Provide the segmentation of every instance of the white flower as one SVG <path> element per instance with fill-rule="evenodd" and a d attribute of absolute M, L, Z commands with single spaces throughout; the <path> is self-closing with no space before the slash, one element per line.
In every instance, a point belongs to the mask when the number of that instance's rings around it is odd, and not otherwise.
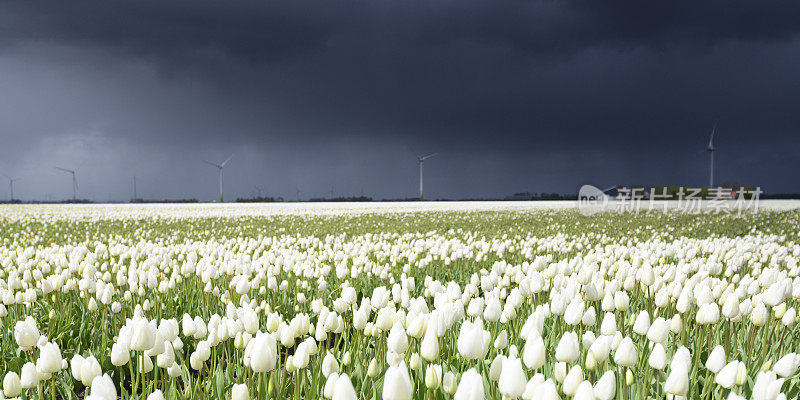
<path fill-rule="evenodd" d="M 21 394 L 22 388 L 20 378 L 18 374 L 14 372 L 8 371 L 4 377 L 3 382 L 3 391 L 4 395 L 8 398 L 16 397 Z"/>
<path fill-rule="evenodd" d="M 607 312 L 604 317 L 601 323 L 601 335 L 614 335 L 617 330 L 617 326 L 615 316 L 612 312 Z"/>
<path fill-rule="evenodd" d="M 484 319 L 490 322 L 495 322 L 500 319 L 501 311 L 501 305 L 499 300 L 491 295 L 486 301 L 486 306 L 483 313 Z"/>
<path fill-rule="evenodd" d="M 775 372 L 768 371 L 766 372 L 759 372 L 756 377 L 752 393 L 753 400 L 776 400 L 780 394 L 782 386 L 784 382 L 784 378 L 777 378 Z"/>
<path fill-rule="evenodd" d="M 271 371 L 275 368 L 277 360 L 277 344 L 273 335 L 258 332 L 256 337 L 251 340 L 246 348 L 245 353 L 249 358 L 249 365 L 254 372 L 259 373 Z"/>
<path fill-rule="evenodd" d="M 594 391 L 592 385 L 589 381 L 584 381 L 579 384 L 574 397 L 574 400 L 595 400 Z"/>
<path fill-rule="evenodd" d="M 95 378 L 101 375 L 102 371 L 99 363 L 95 357 L 90 355 L 90 356 L 82 360 L 80 364 L 80 380 L 84 386 L 90 386 Z"/>
<path fill-rule="evenodd" d="M 582 369 L 580 365 L 574 365 L 569 371 L 565 377 L 563 381 L 563 393 L 569 396 L 574 396 L 578 389 L 578 387 L 583 381 L 584 376 Z"/>
<path fill-rule="evenodd" d="M 555 355 L 557 360 L 560 361 L 570 363 L 576 361 L 579 355 L 579 343 L 577 333 L 569 331 L 564 333 L 557 346 Z"/>
<path fill-rule="evenodd" d="M 650 320 L 648 312 L 646 310 L 642 310 L 638 315 L 635 321 L 632 329 L 634 333 L 641 335 L 646 335 L 650 327 Z"/>
<path fill-rule="evenodd" d="M 685 396 L 688 391 L 689 381 L 688 370 L 684 363 L 680 362 L 671 371 L 664 384 L 664 392 L 677 396 Z"/>
<path fill-rule="evenodd" d="M 382 396 L 383 400 L 410 400 L 413 395 L 413 386 L 409 376 L 407 368 L 403 360 L 399 364 L 390 366 L 387 370 L 384 377 Z"/>
<path fill-rule="evenodd" d="M 441 365 L 435 364 L 429 364 L 426 370 L 425 379 L 425 383 L 426 387 L 430 390 L 434 390 L 438 388 L 441 384 L 442 378 L 442 369 Z"/>
<path fill-rule="evenodd" d="M 22 388 L 27 389 L 35 387 L 39 384 L 40 377 L 37 371 L 35 365 L 31 362 L 27 362 L 29 363 L 24 364 L 21 371 L 21 380 L 20 378 Z"/>
<path fill-rule="evenodd" d="M 232 389 L 231 396 L 231 400 L 250 400 L 248 388 L 246 384 L 234 384 Z"/>
<path fill-rule="evenodd" d="M 164 400 L 164 396 L 162 391 L 158 389 L 155 389 L 152 393 L 147 396 L 146 400 Z"/>
<path fill-rule="evenodd" d="M 543 366 L 545 362 L 545 347 L 543 339 L 534 327 L 529 333 L 523 349 L 523 361 L 528 369 L 535 370 Z"/>
<path fill-rule="evenodd" d="M 594 387 L 594 396 L 599 400 L 611 400 L 616 393 L 616 379 L 614 371 L 610 370 L 605 372 L 602 376 L 597 382 Z"/>
<path fill-rule="evenodd" d="M 389 350 L 395 353 L 400 354 L 404 354 L 408 346 L 408 341 L 405 330 L 399 321 L 394 323 L 389 334 L 387 345 Z"/>
<path fill-rule="evenodd" d="M 356 392 L 348 375 L 346 374 L 341 374 L 336 380 L 332 400 L 355 400 L 358 398 Z"/>
<path fill-rule="evenodd" d="M 739 368 L 739 361 L 734 360 L 726 365 L 716 374 L 715 378 L 715 382 L 721 386 L 727 389 L 731 388 L 735 384 L 737 375 Z"/>
<path fill-rule="evenodd" d="M 661 317 L 657 317 L 652 323 L 649 328 L 647 334 L 647 338 L 653 342 L 658 343 L 665 343 L 669 330 L 668 325 L 665 319 Z"/>
<path fill-rule="evenodd" d="M 332 353 L 327 353 L 323 359 L 321 373 L 322 371 L 323 376 L 327 378 L 330 374 L 334 372 L 339 373 L 339 366 L 337 361 Z"/>
<path fill-rule="evenodd" d="M 117 393 L 113 382 L 107 373 L 101 376 L 97 376 L 92 380 L 90 392 L 92 398 L 100 400 L 117 400 Z"/>
<path fill-rule="evenodd" d="M 705 363 L 705 367 L 713 373 L 716 374 L 725 366 L 726 362 L 726 357 L 724 347 L 718 344 L 712 351 L 708 357 Z"/>
<path fill-rule="evenodd" d="M 455 392 L 454 400 L 480 400 L 484 399 L 484 391 L 483 380 L 473 367 L 463 374 L 460 381 L 457 389 Z"/>
<path fill-rule="evenodd" d="M 449 371 L 444 374 L 443 378 L 442 387 L 445 392 L 451 395 L 455 393 L 457 389 L 456 375 L 451 371 Z"/>
<path fill-rule="evenodd" d="M 605 361 L 608 357 L 610 353 L 611 345 L 611 338 L 608 336 L 601 336 L 596 338 L 589 348 L 589 351 L 592 355 L 596 361 L 601 363 Z"/>
<path fill-rule="evenodd" d="M 38 373 L 50 374 L 60 371 L 62 364 L 62 356 L 58 345 L 50 341 L 41 348 L 39 357 L 36 366 Z"/>
<path fill-rule="evenodd" d="M 665 349 L 661 343 L 656 343 L 653 347 L 650 355 L 648 359 L 648 365 L 652 368 L 659 370 L 663 370 L 666 365 L 666 353 Z"/>
<path fill-rule="evenodd" d="M 116 342 L 112 345 L 111 354 L 111 360 L 112 364 L 119 367 L 127 364 L 130 360 L 130 350 L 122 343 Z"/>
<path fill-rule="evenodd" d="M 483 358 L 488 350 L 491 338 L 489 332 L 483 329 L 482 321 L 479 319 L 473 323 L 469 321 L 464 321 L 461 326 L 460 332 L 457 341 L 457 348 L 460 354 L 466 359 L 471 360 Z"/>
<path fill-rule="evenodd" d="M 523 370 L 521 361 L 515 357 L 509 357 L 503 361 L 502 371 L 499 378 L 499 391 L 505 396 L 512 399 L 520 397 L 524 392 L 527 381 L 524 370 Z"/>
<path fill-rule="evenodd" d="M 29 315 L 25 320 L 17 322 L 14 329 L 14 337 L 18 346 L 24 350 L 28 350 L 34 347 L 38 343 L 40 336 L 35 320 Z"/>
<path fill-rule="evenodd" d="M 772 369 L 776 374 L 784 378 L 787 378 L 794 375 L 800 365 L 800 356 L 796 353 L 789 353 L 778 360 L 774 365 Z"/>
<path fill-rule="evenodd" d="M 637 352 L 634 344 L 630 337 L 625 337 L 620 343 L 615 352 L 614 358 L 614 362 L 619 365 L 627 367 L 631 367 L 635 365 L 637 361 Z"/>
<path fill-rule="evenodd" d="M 508 344 L 508 335 L 506 330 L 504 328 L 498 335 L 493 344 L 495 349 L 501 350 L 505 348 Z"/>

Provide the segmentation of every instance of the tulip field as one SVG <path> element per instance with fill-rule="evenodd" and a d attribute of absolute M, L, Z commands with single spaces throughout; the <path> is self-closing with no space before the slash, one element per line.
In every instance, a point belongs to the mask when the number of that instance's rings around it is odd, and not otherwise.
<path fill-rule="evenodd" d="M 661 212 L 580 214 L 572 207 L 548 207 L 524 202 L 409 206 L 373 205 L 124 205 L 0 206 L 0 399 L 201 399 L 466 400 L 489 399 L 751 399 L 760 400 L 797 399 L 800 394 L 800 331 L 797 326 L 800 294 L 800 209 L 769 209 L 742 214 Z"/>

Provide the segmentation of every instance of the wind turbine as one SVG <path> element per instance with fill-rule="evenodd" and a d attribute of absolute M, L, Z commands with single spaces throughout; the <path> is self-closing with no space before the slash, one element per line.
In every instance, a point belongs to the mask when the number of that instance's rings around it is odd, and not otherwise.
<path fill-rule="evenodd" d="M 73 192 L 73 202 L 76 201 L 76 192 L 78 184 L 77 185 L 76 172 L 73 170 L 71 170 L 55 166 L 54 168 L 68 173 L 72 174 Z"/>
<path fill-rule="evenodd" d="M 439 153 L 433 153 L 426 156 L 417 156 L 418 160 L 419 169 L 420 177 L 419 181 L 420 185 L 420 201 L 424 200 L 423 199 L 423 169 L 424 161 L 438 154 Z"/>
<path fill-rule="evenodd" d="M 2 175 L 6 177 L 9 181 L 10 189 L 10 202 L 13 203 L 14 201 L 14 196 L 13 185 L 14 181 L 20 180 L 18 179 L 20 178 L 15 179 L 3 173 Z"/>
<path fill-rule="evenodd" d="M 233 156 L 233 154 L 231 154 L 225 161 L 220 164 L 217 164 L 204 160 L 203 161 L 218 168 L 219 172 L 219 178 L 220 198 L 220 203 L 224 202 L 223 201 L 223 170 L 225 166 L 230 160 Z"/>
<path fill-rule="evenodd" d="M 709 153 L 710 157 L 710 180 L 709 187 L 713 188 L 714 184 L 714 153 L 716 149 L 713 144 L 713 140 L 718 122 L 719 120 L 717 119 L 714 124 L 709 141 L 707 149 Z"/>

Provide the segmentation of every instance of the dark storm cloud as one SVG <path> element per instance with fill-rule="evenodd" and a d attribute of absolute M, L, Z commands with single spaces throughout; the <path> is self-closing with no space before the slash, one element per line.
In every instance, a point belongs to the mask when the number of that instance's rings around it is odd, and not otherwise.
<path fill-rule="evenodd" d="M 7 140 L 0 148 L 0 169 L 24 168 L 38 186 L 29 187 L 29 198 L 64 190 L 59 174 L 41 171 L 40 161 L 81 164 L 87 192 L 99 200 L 126 197 L 132 172 L 150 182 L 153 197 L 213 197 L 214 173 L 197 164 L 197 158 L 223 158 L 237 152 L 227 186 L 240 195 L 251 195 L 255 181 L 268 182 L 273 194 L 293 197 L 298 188 L 312 196 L 331 192 L 396 197 L 412 196 L 415 190 L 414 153 L 439 151 L 443 154 L 428 167 L 430 192 L 439 197 L 495 196 L 518 190 L 569 192 L 585 181 L 699 184 L 705 181 L 705 141 L 714 118 L 721 118 L 718 163 L 721 178 L 762 185 L 777 191 L 799 191 L 788 172 L 800 166 L 797 147 L 800 51 L 800 3 L 764 2 L 420 1 L 401 2 L 209 1 L 11 1 L 0 3 L 0 134 Z"/>

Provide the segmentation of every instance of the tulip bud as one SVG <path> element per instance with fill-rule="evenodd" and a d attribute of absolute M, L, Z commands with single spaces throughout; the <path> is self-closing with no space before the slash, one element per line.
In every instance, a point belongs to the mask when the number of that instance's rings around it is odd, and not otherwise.
<path fill-rule="evenodd" d="M 429 364 L 426 370 L 425 381 L 426 387 L 430 390 L 434 390 L 438 389 L 441 384 L 442 376 L 442 369 L 441 365 L 435 364 Z"/>
<path fill-rule="evenodd" d="M 456 382 L 456 375 L 451 371 L 449 371 L 444 374 L 443 379 L 442 387 L 445 393 L 451 395 L 455 393 L 457 389 Z"/>
<path fill-rule="evenodd" d="M 231 400 L 250 400 L 248 388 L 246 384 L 234 384 L 232 389 L 231 396 Z"/>
<path fill-rule="evenodd" d="M 7 372 L 3 380 L 3 393 L 6 398 L 12 398 L 21 395 L 22 387 L 19 375 L 14 372 Z"/>
<path fill-rule="evenodd" d="M 373 358 L 369 364 L 368 367 L 367 372 L 367 376 L 371 378 L 373 378 L 378 375 L 378 370 L 377 359 Z"/>
<path fill-rule="evenodd" d="M 746 366 L 744 362 L 739 362 L 735 382 L 737 386 L 741 386 L 745 384 L 747 381 L 747 373 Z"/>

